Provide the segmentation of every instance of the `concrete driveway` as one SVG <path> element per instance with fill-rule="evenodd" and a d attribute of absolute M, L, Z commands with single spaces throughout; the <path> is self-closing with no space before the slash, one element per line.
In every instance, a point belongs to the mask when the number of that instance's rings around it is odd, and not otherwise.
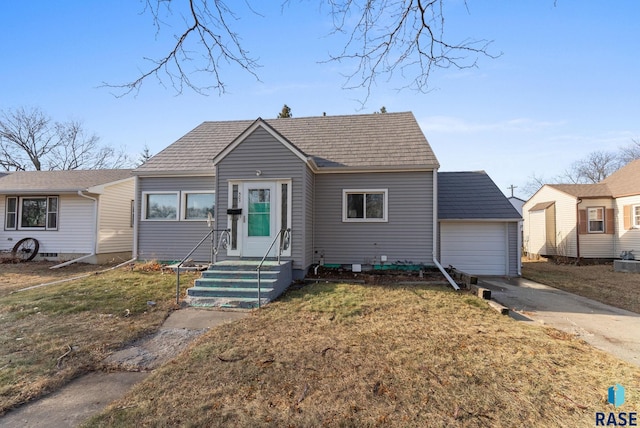
<path fill-rule="evenodd" d="M 514 318 L 526 321 L 536 321 L 575 335 L 592 345 L 634 365 L 640 366 L 640 314 L 617 308 L 522 278 L 507 279 L 503 278 L 481 278 L 478 285 L 491 290 L 492 299 L 509 308 Z"/>

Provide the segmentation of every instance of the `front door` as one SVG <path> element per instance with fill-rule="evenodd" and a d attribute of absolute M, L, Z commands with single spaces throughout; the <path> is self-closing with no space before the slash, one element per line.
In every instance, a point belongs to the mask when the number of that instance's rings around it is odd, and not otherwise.
<path fill-rule="evenodd" d="M 272 182 L 245 182 L 243 185 L 244 194 L 242 211 L 243 213 L 243 224 L 242 255 L 248 257 L 263 257 L 278 232 L 276 225 L 276 183 Z M 276 254 L 275 244 L 269 254 L 270 257 Z"/>

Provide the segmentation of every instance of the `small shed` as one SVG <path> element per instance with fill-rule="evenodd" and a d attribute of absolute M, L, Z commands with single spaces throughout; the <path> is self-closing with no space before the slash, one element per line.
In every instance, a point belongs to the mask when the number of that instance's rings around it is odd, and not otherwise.
<path fill-rule="evenodd" d="M 468 172 L 438 172 L 438 183 L 439 260 L 444 267 L 452 266 L 459 270 L 475 275 L 520 276 L 521 239 L 520 230 L 521 216 L 501 191 L 484 171 L 470 171 Z"/>

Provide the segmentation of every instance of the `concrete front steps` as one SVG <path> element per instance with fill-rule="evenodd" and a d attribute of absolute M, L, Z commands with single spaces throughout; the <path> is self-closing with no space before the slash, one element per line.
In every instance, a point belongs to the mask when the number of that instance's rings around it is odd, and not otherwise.
<path fill-rule="evenodd" d="M 258 307 L 258 292 L 257 269 L 259 261 L 248 260 L 232 261 L 228 260 L 211 265 L 207 270 L 202 272 L 202 277 L 194 281 L 194 286 L 187 290 L 186 303 L 191 306 L 235 308 L 253 308 Z M 281 261 L 279 265 L 275 260 L 266 260 L 261 269 L 260 305 L 264 305 L 277 298 L 292 282 L 292 261 Z"/>

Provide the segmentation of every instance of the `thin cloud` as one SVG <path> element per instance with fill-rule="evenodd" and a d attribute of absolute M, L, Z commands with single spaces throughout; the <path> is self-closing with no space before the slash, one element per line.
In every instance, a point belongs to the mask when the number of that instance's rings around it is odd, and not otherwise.
<path fill-rule="evenodd" d="M 487 132 L 503 131 L 504 132 L 531 132 L 545 130 L 563 125 L 564 121 L 538 121 L 527 118 L 518 118 L 502 121 L 485 123 L 468 121 L 462 118 L 447 116 L 430 116 L 420 122 L 421 127 L 427 134 L 431 132 L 452 133 L 464 133 Z"/>

